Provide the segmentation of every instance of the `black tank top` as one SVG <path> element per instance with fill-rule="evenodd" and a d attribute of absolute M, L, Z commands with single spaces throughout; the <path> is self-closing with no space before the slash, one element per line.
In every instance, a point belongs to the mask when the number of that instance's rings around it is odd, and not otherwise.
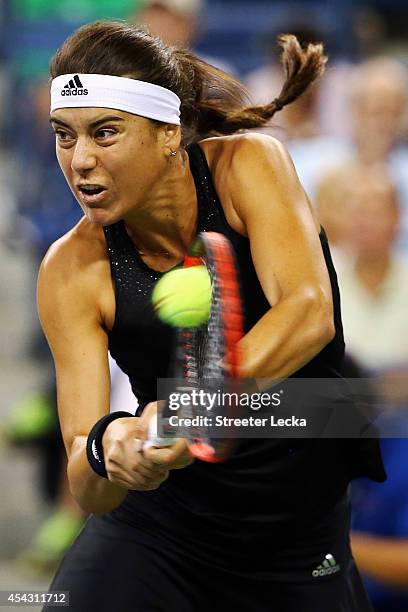
<path fill-rule="evenodd" d="M 240 445 L 229 460 L 222 464 L 208 464 L 198 461 L 187 468 L 171 472 L 169 478 L 156 492 L 131 492 L 113 515 L 148 532 L 159 534 L 186 553 L 196 554 L 198 549 L 202 559 L 212 563 L 215 557 L 222 563 L 237 570 L 251 558 L 251 571 L 265 572 L 278 579 L 296 575 L 304 579 L 314 561 L 318 564 L 324 541 L 328 552 L 343 558 L 348 554 L 345 534 L 348 503 L 346 497 L 347 485 L 354 476 L 365 474 L 382 481 L 384 473 L 376 441 L 366 441 L 364 448 L 353 441 L 331 440 L 255 439 Z M 156 380 L 168 376 L 173 338 L 173 330 L 158 320 L 151 305 L 151 291 L 162 274 L 149 268 L 138 255 L 122 221 L 104 228 L 116 293 L 116 314 L 113 328 L 109 334 L 109 350 L 121 369 L 128 375 L 141 409 L 156 398 Z M 217 231 L 227 236 L 233 245 L 238 263 L 244 303 L 245 329 L 249 330 L 270 307 L 257 278 L 250 254 L 249 240 L 235 232 L 228 224 L 214 186 L 204 153 L 197 143 L 187 148 L 197 193 L 198 205 L 197 231 Z M 334 308 L 335 336 L 329 344 L 293 376 L 321 378 L 341 375 L 344 352 L 338 285 L 325 233 L 322 229 L 320 239 L 331 283 Z M 270 556 L 265 560 L 265 547 L 269 547 Z"/>

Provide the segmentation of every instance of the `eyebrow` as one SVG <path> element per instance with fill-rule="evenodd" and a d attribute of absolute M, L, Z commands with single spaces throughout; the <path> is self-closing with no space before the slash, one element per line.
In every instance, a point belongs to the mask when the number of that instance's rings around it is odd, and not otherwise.
<path fill-rule="evenodd" d="M 107 115 L 89 124 L 90 128 L 94 129 L 100 125 L 109 121 L 124 121 L 124 119 L 118 116 L 114 115 Z M 64 127 L 71 129 L 69 125 L 63 121 L 59 119 L 54 117 L 50 117 L 50 123 L 55 123 Z"/>

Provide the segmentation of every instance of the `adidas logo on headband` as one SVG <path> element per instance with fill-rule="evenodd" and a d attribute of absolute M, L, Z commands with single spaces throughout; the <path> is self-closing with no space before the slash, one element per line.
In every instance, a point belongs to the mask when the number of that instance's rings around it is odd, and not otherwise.
<path fill-rule="evenodd" d="M 180 110 L 181 100 L 173 91 L 155 84 L 125 77 L 109 75 L 73 73 L 56 76 L 51 83 L 51 112 L 65 108 L 106 108 L 119 110 L 166 123 L 180 125 Z M 86 89 L 82 83 L 86 83 Z"/>
<path fill-rule="evenodd" d="M 64 87 L 61 92 L 61 96 L 71 96 L 84 95 L 88 95 L 88 89 L 84 88 L 80 80 L 78 75 L 75 75 Z"/>

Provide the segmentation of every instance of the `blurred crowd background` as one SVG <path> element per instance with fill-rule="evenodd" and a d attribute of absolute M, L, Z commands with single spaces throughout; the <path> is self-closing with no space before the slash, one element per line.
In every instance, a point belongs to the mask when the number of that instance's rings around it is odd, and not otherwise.
<path fill-rule="evenodd" d="M 408 393 L 406 383 L 408 365 L 408 7 L 403 0 L 358 1 L 195 0 L 0 0 L 0 279 L 1 283 L 0 402 L 0 589 L 46 587 L 54 567 L 86 519 L 69 496 L 66 484 L 64 456 L 56 416 L 53 370 L 49 352 L 36 319 L 35 286 L 38 265 L 50 244 L 75 224 L 81 213 L 66 185 L 55 158 L 53 137 L 49 128 L 49 59 L 65 38 L 80 24 L 101 18 L 124 19 L 147 27 L 169 43 L 193 48 L 202 58 L 242 78 L 254 103 L 270 101 L 279 93 L 282 80 L 276 36 L 287 31 L 297 35 L 301 43 L 323 41 L 329 56 L 327 73 L 307 94 L 276 116 L 265 132 L 283 141 L 292 155 L 299 177 L 329 236 L 340 285 L 350 377 L 369 377 L 378 396 L 386 400 L 387 413 L 393 424 L 393 435 L 381 441 L 389 478 L 383 486 L 361 480 L 354 483 L 353 548 L 377 612 L 408 611 Z M 125 382 L 113 368 L 114 386 L 113 408 L 135 409 Z"/>

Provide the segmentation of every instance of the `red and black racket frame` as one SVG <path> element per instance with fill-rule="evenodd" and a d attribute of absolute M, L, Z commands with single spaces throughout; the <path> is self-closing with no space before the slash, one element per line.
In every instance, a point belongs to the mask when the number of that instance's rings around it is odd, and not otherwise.
<path fill-rule="evenodd" d="M 208 356 L 212 363 L 222 375 L 230 380 L 239 379 L 240 353 L 238 344 L 244 334 L 244 323 L 237 266 L 232 246 L 229 241 L 224 235 L 214 232 L 201 232 L 185 260 L 183 266 L 188 267 L 206 264 L 211 277 L 213 294 L 210 318 L 205 332 L 212 341 L 223 345 L 222 365 L 214 363 L 214 354 Z M 230 454 L 233 440 L 229 439 L 212 441 L 208 433 L 198 427 L 187 436 L 190 451 L 196 458 L 213 463 L 224 461 Z M 178 338 L 179 354 L 182 360 L 181 366 L 183 378 L 187 385 L 193 386 L 200 383 L 194 351 L 198 330 L 194 329 L 178 329 Z M 230 407 L 229 412 L 233 417 L 235 412 L 234 407 Z"/>

